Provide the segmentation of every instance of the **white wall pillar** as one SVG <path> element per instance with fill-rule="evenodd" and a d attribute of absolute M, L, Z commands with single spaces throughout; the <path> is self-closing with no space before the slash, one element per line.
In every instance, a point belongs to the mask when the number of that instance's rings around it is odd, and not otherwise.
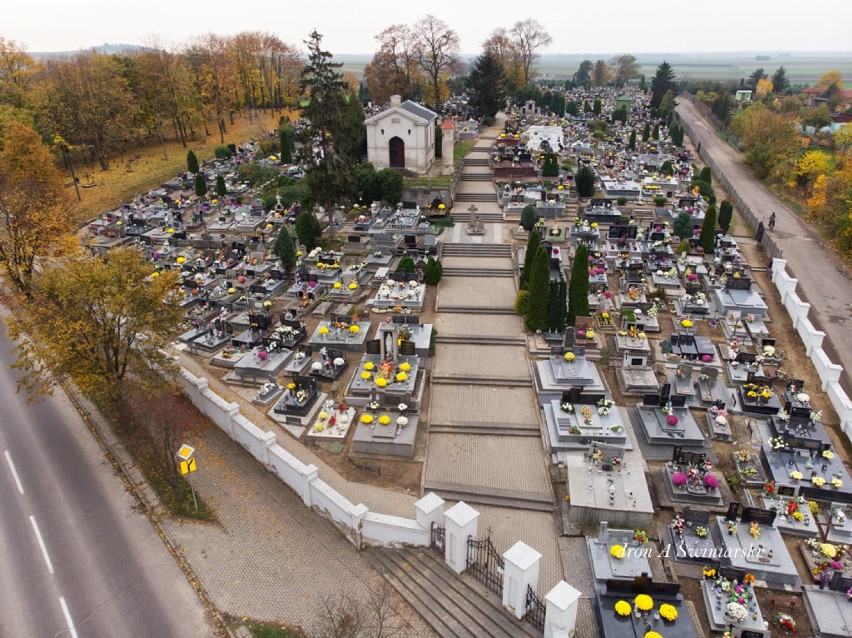
<path fill-rule="evenodd" d="M 445 501 L 434 492 L 430 492 L 415 503 L 416 515 L 416 519 L 419 525 L 428 531 L 431 531 L 432 523 L 441 524 L 443 520 Z"/>
<path fill-rule="evenodd" d="M 445 529 L 445 563 L 458 574 L 462 573 L 466 568 L 467 552 L 467 543 L 468 537 L 476 537 L 479 513 L 461 500 L 444 513 Z"/>
<path fill-rule="evenodd" d="M 545 597 L 546 603 L 546 611 L 544 631 L 544 638 L 574 638 L 578 603 L 581 596 L 581 592 L 563 580 L 551 589 Z"/>
<path fill-rule="evenodd" d="M 542 554 L 523 542 L 519 541 L 503 554 L 504 566 L 502 605 L 519 619 L 523 618 L 526 613 L 526 600 L 527 590 L 530 585 L 535 592 L 537 586 L 540 562 Z"/>

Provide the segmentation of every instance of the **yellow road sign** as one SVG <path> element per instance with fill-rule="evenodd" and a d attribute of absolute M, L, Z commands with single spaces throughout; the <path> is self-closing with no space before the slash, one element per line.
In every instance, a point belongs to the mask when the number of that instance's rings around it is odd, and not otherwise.
<path fill-rule="evenodd" d="M 196 449 L 188 445 L 184 444 L 180 448 L 177 454 L 178 457 L 183 460 L 189 460 L 192 456 L 195 450 Z"/>
<path fill-rule="evenodd" d="M 180 468 L 181 474 L 185 475 L 189 473 L 197 471 L 197 466 L 196 461 L 193 457 L 185 461 L 181 461 Z"/>

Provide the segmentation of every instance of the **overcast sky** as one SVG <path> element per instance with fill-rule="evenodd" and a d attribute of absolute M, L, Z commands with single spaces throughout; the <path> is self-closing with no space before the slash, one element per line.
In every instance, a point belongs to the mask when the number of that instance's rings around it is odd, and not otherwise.
<path fill-rule="evenodd" d="M 568 53 L 742 51 L 849 51 L 852 47 L 852 0 L 716 0 L 712 2 L 675 2 L 671 0 L 537 0 L 494 0 L 487 2 L 436 0 L 424 4 L 400 0 L 281 0 L 273 2 L 150 0 L 138 2 L 79 0 L 6 0 L 0 15 L 0 36 L 18 41 L 31 51 L 77 50 L 107 43 L 140 44 L 155 33 L 168 42 L 183 44 L 191 37 L 209 32 L 230 34 L 246 30 L 266 30 L 299 47 L 314 27 L 324 36 L 324 47 L 334 54 L 375 52 L 374 36 L 392 23 L 412 24 L 429 12 L 446 22 L 460 35 L 462 53 L 477 54 L 491 30 L 531 17 L 542 23 L 555 40 L 546 53 Z"/>

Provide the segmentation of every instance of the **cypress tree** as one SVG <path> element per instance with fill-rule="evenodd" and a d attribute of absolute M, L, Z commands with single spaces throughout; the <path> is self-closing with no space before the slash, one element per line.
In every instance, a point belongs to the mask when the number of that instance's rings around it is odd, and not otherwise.
<path fill-rule="evenodd" d="M 195 176 L 195 192 L 198 197 L 204 197 L 206 194 L 208 189 L 207 188 L 205 176 L 203 174 L 197 173 Z"/>
<path fill-rule="evenodd" d="M 529 297 L 526 321 L 527 327 L 533 331 L 546 329 L 547 325 L 548 295 L 550 276 L 548 251 L 543 247 L 539 245 L 536 252 L 528 282 Z"/>
<path fill-rule="evenodd" d="M 732 221 L 733 211 L 733 204 L 727 200 L 723 200 L 720 206 L 718 219 L 719 225 L 725 233 L 728 233 Z"/>
<path fill-rule="evenodd" d="M 223 175 L 217 175 L 216 178 L 215 191 L 218 197 L 222 197 L 227 194 L 227 189 Z"/>
<path fill-rule="evenodd" d="M 540 234 L 536 229 L 532 229 L 528 241 L 525 253 L 525 257 L 523 270 L 521 274 L 521 288 L 526 289 L 528 286 L 530 273 L 531 275 L 534 260 L 541 243 L 541 238 Z"/>
<path fill-rule="evenodd" d="M 576 324 L 576 317 L 589 315 L 588 295 L 589 291 L 589 266 L 588 249 L 585 244 L 581 244 L 577 247 L 572 265 L 571 274 L 568 290 L 568 301 L 567 324 L 572 326 Z"/>
<path fill-rule="evenodd" d="M 712 172 L 709 166 L 705 166 L 701 171 L 699 177 L 699 181 L 707 182 L 708 186 L 712 184 Z"/>
<path fill-rule="evenodd" d="M 643 136 L 642 140 L 643 142 L 647 142 L 649 138 L 650 132 L 650 124 L 646 122 L 643 132 Z"/>
<path fill-rule="evenodd" d="M 630 139 L 629 140 L 628 149 L 632 151 L 635 150 L 636 146 L 636 133 L 635 129 L 631 131 Z"/>
<path fill-rule="evenodd" d="M 549 286 L 548 294 L 547 317 L 547 328 L 548 332 L 558 332 L 559 328 L 557 327 L 558 319 L 558 283 L 551 279 Z"/>
<path fill-rule="evenodd" d="M 713 254 L 715 246 L 715 232 L 717 213 L 715 205 L 709 206 L 704 218 L 700 235 L 700 242 L 705 254 Z"/>
<path fill-rule="evenodd" d="M 282 225 L 280 229 L 272 250 L 272 251 L 280 260 L 285 272 L 289 273 L 295 265 L 297 258 L 295 245 L 287 227 Z"/>
<path fill-rule="evenodd" d="M 564 278 L 559 281 L 558 294 L 557 319 L 556 326 L 557 331 L 561 332 L 565 326 L 567 310 L 567 283 Z"/>
<path fill-rule="evenodd" d="M 194 174 L 199 173 L 199 165 L 197 157 L 193 150 L 189 150 L 187 154 L 187 165 L 188 171 Z"/>
<path fill-rule="evenodd" d="M 291 126 L 284 126 L 279 131 L 280 153 L 280 164 L 287 164 L 292 162 L 293 153 L 295 152 L 295 129 Z"/>
<path fill-rule="evenodd" d="M 600 115 L 601 113 L 602 106 L 601 99 L 600 100 L 599 98 L 594 100 L 593 107 L 593 113 L 596 115 Z"/>
<path fill-rule="evenodd" d="M 659 140 L 659 125 L 658 123 L 654 126 L 652 135 L 653 139 L 658 140 Z"/>

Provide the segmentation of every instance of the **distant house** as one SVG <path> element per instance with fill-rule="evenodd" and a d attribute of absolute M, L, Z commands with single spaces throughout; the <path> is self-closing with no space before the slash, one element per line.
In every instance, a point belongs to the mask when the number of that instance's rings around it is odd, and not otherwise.
<path fill-rule="evenodd" d="M 744 102 L 752 102 L 752 90 L 737 90 L 735 96 L 735 101 L 739 103 Z"/>
<path fill-rule="evenodd" d="M 432 165 L 435 155 L 435 122 L 438 115 L 429 109 L 409 100 L 402 102 L 399 95 L 393 95 L 389 108 L 366 119 L 364 123 L 366 127 L 368 158 L 377 170 L 388 168 L 398 168 L 421 174 L 426 173 Z"/>

